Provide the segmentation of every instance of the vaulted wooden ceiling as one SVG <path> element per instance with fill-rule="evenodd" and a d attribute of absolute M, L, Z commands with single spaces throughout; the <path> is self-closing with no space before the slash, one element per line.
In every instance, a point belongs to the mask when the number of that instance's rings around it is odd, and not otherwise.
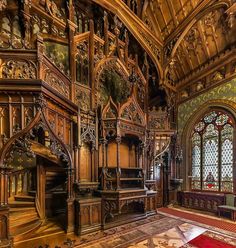
<path fill-rule="evenodd" d="M 143 18 L 145 22 L 149 24 L 153 31 L 164 40 L 187 18 L 196 8 L 199 3 L 205 0 L 150 0 L 144 7 L 144 14 Z"/>
<path fill-rule="evenodd" d="M 232 25 L 229 14 L 235 11 L 236 4 L 234 0 L 152 0 L 148 0 L 144 5 L 142 19 L 155 35 L 162 39 L 166 52 L 164 55 L 164 66 L 171 67 L 171 76 L 172 85 L 181 85 L 181 81 L 193 72 L 234 45 L 236 42 L 236 25 Z M 233 17 L 235 23 L 235 14 Z"/>

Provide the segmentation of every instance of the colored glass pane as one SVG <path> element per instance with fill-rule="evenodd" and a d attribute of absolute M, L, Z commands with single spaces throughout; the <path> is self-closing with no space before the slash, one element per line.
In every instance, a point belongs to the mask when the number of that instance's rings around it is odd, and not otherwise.
<path fill-rule="evenodd" d="M 203 130 L 205 126 L 205 123 L 204 122 L 200 122 L 195 126 L 195 130 L 199 132 Z"/>
<path fill-rule="evenodd" d="M 214 119 L 215 121 L 215 119 L 217 115 L 218 114 L 214 111 L 210 113 L 204 117 L 204 121 L 207 123 L 211 123 Z"/>
<path fill-rule="evenodd" d="M 217 191 L 226 192 L 233 192 L 233 137 L 234 129 L 232 125 L 233 122 L 228 115 L 220 111 L 213 111 L 203 117 L 195 126 L 192 140 L 192 189 L 199 190 Z"/>
<path fill-rule="evenodd" d="M 222 135 L 222 152 L 221 158 L 222 156 L 221 167 L 221 191 L 225 192 L 232 192 L 233 190 L 233 128 L 231 125 L 227 124 L 228 125 L 225 125 L 221 133 Z"/>
<path fill-rule="evenodd" d="M 216 119 L 216 125 L 222 125 L 226 124 L 229 118 L 227 115 L 223 114 L 219 115 Z"/>
<path fill-rule="evenodd" d="M 201 151 L 201 138 L 199 134 L 197 133 L 195 133 L 192 138 L 192 188 L 195 189 L 200 189 L 201 184 L 200 183 L 200 169 L 201 163 L 200 165 Z"/>

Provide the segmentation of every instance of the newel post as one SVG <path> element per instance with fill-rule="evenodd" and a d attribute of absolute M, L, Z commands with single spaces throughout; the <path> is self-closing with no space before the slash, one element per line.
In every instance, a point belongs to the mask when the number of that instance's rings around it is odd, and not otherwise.
<path fill-rule="evenodd" d="M 11 247 L 12 247 L 12 241 L 10 237 L 9 230 L 9 215 L 8 196 L 8 175 L 10 171 L 10 169 L 4 166 L 1 166 L 0 164 L 0 247 L 6 247 L 4 248 Z"/>

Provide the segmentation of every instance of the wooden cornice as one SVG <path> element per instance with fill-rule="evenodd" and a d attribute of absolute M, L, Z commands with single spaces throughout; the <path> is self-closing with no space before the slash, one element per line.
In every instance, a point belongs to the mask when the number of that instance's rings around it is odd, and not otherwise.
<path fill-rule="evenodd" d="M 68 111 L 72 114 L 76 114 L 78 110 L 78 106 L 65 97 L 59 93 L 49 85 L 43 81 L 41 80 L 33 80 L 29 79 L 25 80 L 17 79 L 0 79 L 0 92 L 15 92 L 19 93 L 21 92 L 26 93 L 26 92 L 34 94 L 35 93 L 36 94 L 41 92 L 45 94 L 45 95 L 49 97 L 49 99 L 53 101 Z"/>
<path fill-rule="evenodd" d="M 198 68 L 194 70 L 191 74 L 187 75 L 185 78 L 178 82 L 177 86 L 177 90 L 179 91 L 184 87 L 185 87 L 193 82 L 197 81 L 201 78 L 217 69 L 217 68 L 221 67 L 227 63 L 233 60 L 235 60 L 236 56 L 236 52 L 235 45 L 234 47 L 221 53 L 218 55 L 212 58 L 206 63 L 202 65 Z"/>

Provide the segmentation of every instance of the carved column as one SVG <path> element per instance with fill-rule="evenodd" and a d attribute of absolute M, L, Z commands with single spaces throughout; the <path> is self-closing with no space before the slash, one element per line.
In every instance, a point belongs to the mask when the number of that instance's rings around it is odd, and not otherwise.
<path fill-rule="evenodd" d="M 38 68 L 39 74 L 38 72 L 39 79 L 43 79 L 43 64 L 42 66 L 43 60 L 43 55 L 44 49 L 43 38 L 39 35 L 37 35 L 37 54 L 38 64 Z"/>
<path fill-rule="evenodd" d="M 106 188 L 106 184 L 105 179 L 106 175 L 105 170 L 105 164 L 106 158 L 105 160 L 106 154 L 105 156 L 106 152 L 106 148 L 107 140 L 104 138 L 103 137 L 100 141 L 100 143 L 102 146 L 102 189 L 105 190 Z"/>
<path fill-rule="evenodd" d="M 106 152 L 107 148 L 106 150 L 107 142 L 107 140 L 106 139 L 102 139 L 101 143 L 102 141 L 102 165 L 105 169 L 106 159 Z"/>
<path fill-rule="evenodd" d="M 74 149 L 74 154 L 75 170 L 75 182 L 78 182 L 79 180 L 79 169 L 80 153 L 80 145 L 79 147 L 75 146 Z"/>
<path fill-rule="evenodd" d="M 104 48 L 104 52 L 105 56 L 108 56 L 109 51 L 109 47 L 108 34 L 108 19 L 107 12 L 104 12 L 104 42 L 105 40 Z"/>
<path fill-rule="evenodd" d="M 135 167 L 139 167 L 139 147 L 137 144 L 135 147 L 135 160 L 136 164 Z"/>
<path fill-rule="evenodd" d="M 94 182 L 95 180 L 95 144 L 92 144 L 91 153 L 91 181 Z"/>
<path fill-rule="evenodd" d="M 69 32 L 69 40 L 70 60 L 70 71 L 72 82 L 71 86 L 71 90 L 70 95 L 72 103 L 73 102 L 75 101 L 75 91 L 76 73 L 75 56 L 75 50 L 74 37 L 77 27 L 77 25 L 72 22 L 73 21 L 68 20 Z"/>
<path fill-rule="evenodd" d="M 36 203 L 36 207 L 38 211 L 39 215 L 41 219 L 45 219 L 45 193 L 46 175 L 44 167 L 42 164 L 43 163 L 39 157 L 37 159 L 37 186 Z"/>
<path fill-rule="evenodd" d="M 105 149 L 105 157 L 106 163 L 105 161 L 106 165 L 106 168 L 108 168 L 108 143 L 106 140 Z"/>
<path fill-rule="evenodd" d="M 71 168 L 68 168 L 68 191 L 67 208 L 67 212 L 66 210 L 67 216 L 67 225 L 66 232 L 69 233 L 74 232 L 74 225 L 75 213 L 74 202 L 74 198 L 72 196 L 72 184 L 71 180 L 73 171 L 72 170 Z"/>
<path fill-rule="evenodd" d="M 4 166 L 0 167 L 0 247 L 11 247 L 11 241 L 9 233 L 9 216 L 8 197 L 8 178 L 9 168 L 3 167 Z"/>
<path fill-rule="evenodd" d="M 120 165 L 120 151 L 121 137 L 119 136 L 118 135 L 116 139 L 117 147 L 117 173 L 116 171 L 117 175 L 117 189 L 121 188 L 120 187 L 120 172 L 121 174 Z"/>
<path fill-rule="evenodd" d="M 141 151 L 142 161 L 142 165 L 141 166 L 143 170 L 144 168 L 144 171 L 146 166 L 145 165 L 145 145 L 143 142 L 141 145 Z"/>
<path fill-rule="evenodd" d="M 89 23 L 90 32 L 89 39 L 89 77 L 90 85 L 92 90 L 92 94 L 90 106 L 93 110 L 95 107 L 95 100 L 94 102 L 95 96 L 95 91 L 94 74 L 94 22 L 91 18 L 90 20 Z"/>

